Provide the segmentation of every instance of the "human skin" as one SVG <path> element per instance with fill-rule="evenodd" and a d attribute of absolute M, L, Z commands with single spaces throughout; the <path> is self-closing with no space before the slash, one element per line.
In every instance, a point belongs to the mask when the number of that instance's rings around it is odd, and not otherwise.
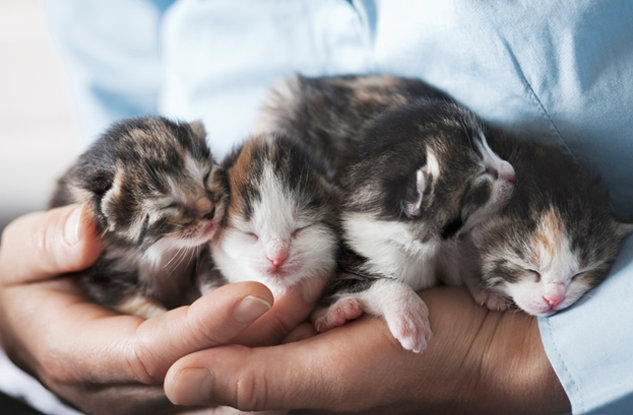
<path fill-rule="evenodd" d="M 256 348 L 225 346 L 198 352 L 179 360 L 169 369 L 165 382 L 165 390 L 172 401 L 184 404 L 204 404 L 219 403 L 251 410 L 278 408 L 312 408 L 343 412 L 378 414 L 417 414 L 421 411 L 436 414 L 556 414 L 570 411 L 570 404 L 546 356 L 541 342 L 536 319 L 521 312 L 492 312 L 475 304 L 466 291 L 456 287 L 437 287 L 420 294 L 430 309 L 431 326 L 434 334 L 427 349 L 419 354 L 404 350 L 390 334 L 386 325 L 380 318 L 366 317 L 325 333 L 294 342 L 272 347 Z M 302 326 L 302 337 L 311 336 L 311 329 Z M 322 413 L 316 410 L 299 413 Z"/>
<path fill-rule="evenodd" d="M 26 215 L 9 224 L 3 233 L 0 248 L 0 338 L 7 354 L 16 364 L 39 380 L 47 387 L 83 411 L 90 413 L 118 414 L 165 413 L 183 411 L 166 400 L 162 385 L 164 377 L 171 364 L 180 358 L 198 350 L 234 342 L 253 345 L 276 344 L 309 314 L 314 305 L 304 303 L 298 293 L 291 292 L 278 300 L 269 311 L 274 297 L 263 284 L 252 282 L 240 283 L 222 287 L 201 298 L 190 306 L 178 308 L 152 319 L 119 315 L 86 299 L 68 273 L 86 268 L 95 261 L 101 251 L 93 222 L 76 205 Z"/>
<path fill-rule="evenodd" d="M 232 284 L 211 292 L 188 307 L 181 307 L 151 320 L 119 315 L 86 300 L 67 273 L 85 268 L 96 259 L 100 251 L 94 227 L 85 214 L 76 222 L 77 206 L 24 216 L 6 227 L 0 247 L 0 334 L 8 356 L 43 384 L 85 412 L 126 414 L 182 412 L 186 409 L 168 403 L 164 392 L 174 403 L 198 406 L 225 404 L 248 410 L 274 408 L 305 408 L 372 413 L 418 413 L 422 409 L 434 413 L 558 413 L 569 411 L 569 403 L 544 353 L 535 319 L 522 313 L 494 313 L 476 305 L 465 291 L 457 288 L 440 287 L 423 292 L 422 297 L 429 307 L 434 335 L 428 348 L 419 355 L 402 349 L 381 319 L 368 317 L 316 336 L 310 325 L 301 325 L 289 334 L 284 345 L 251 348 L 231 344 L 266 345 L 279 343 L 312 309 L 293 293 L 280 299 L 269 312 L 265 304 L 274 302 L 270 291 L 258 282 Z M 214 373 L 211 383 L 199 377 L 207 373 Z M 242 303 L 248 296 L 259 299 Z"/>

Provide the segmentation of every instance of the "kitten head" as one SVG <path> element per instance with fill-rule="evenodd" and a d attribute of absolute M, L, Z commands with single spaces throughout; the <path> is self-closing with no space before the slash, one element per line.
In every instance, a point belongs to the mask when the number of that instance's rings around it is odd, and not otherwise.
<path fill-rule="evenodd" d="M 486 136 L 498 133 L 489 129 L 470 111 L 449 102 L 427 100 L 389 113 L 381 118 L 368 129 L 357 161 L 351 165 L 343 181 L 347 194 L 345 206 L 346 223 L 359 216 L 369 216 L 375 221 L 397 223 L 405 228 L 415 241 L 446 240 L 466 231 L 497 213 L 505 204 L 511 195 L 516 178 L 513 168 L 509 163 L 499 158 L 488 146 Z"/>
<path fill-rule="evenodd" d="M 534 316 L 548 316 L 568 307 L 605 279 L 618 251 L 621 240 L 633 230 L 633 226 L 616 219 L 610 209 L 606 187 L 602 184 L 597 176 L 569 157 L 553 150 L 537 146 L 535 151 L 527 149 L 516 151 L 515 163 L 519 177 L 517 189 L 507 207 L 500 216 L 472 231 L 472 239 L 478 250 L 483 280 L 488 288 L 511 298 L 521 309 Z"/>
<path fill-rule="evenodd" d="M 59 190 L 53 201 L 53 205 L 80 202 L 87 203 L 93 211 L 98 224 L 105 236 L 125 245 L 163 252 L 167 250 L 198 247 L 211 239 L 223 214 L 226 202 L 226 190 L 216 178 L 221 169 L 215 165 L 210 151 L 205 142 L 205 132 L 201 123 L 176 123 L 163 118 L 147 117 L 122 121 L 110 128 L 80 159 L 67 175 L 61 179 Z"/>
<path fill-rule="evenodd" d="M 212 251 L 216 264 L 229 281 L 252 280 L 261 281 L 275 288 L 284 288 L 294 284 L 305 278 L 314 276 L 329 277 L 334 268 L 337 245 L 336 223 L 337 219 L 337 193 L 335 188 L 325 180 L 324 168 L 318 161 L 311 158 L 301 145 L 282 136 L 268 135 L 253 137 L 223 162 L 230 190 L 230 201 L 223 229 L 212 242 Z"/>

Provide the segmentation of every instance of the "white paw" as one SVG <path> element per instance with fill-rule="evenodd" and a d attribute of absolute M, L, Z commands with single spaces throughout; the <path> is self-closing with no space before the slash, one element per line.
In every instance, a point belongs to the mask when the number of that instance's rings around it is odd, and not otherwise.
<path fill-rule="evenodd" d="M 329 307 L 326 314 L 315 321 L 315 327 L 318 332 L 324 332 L 344 324 L 348 321 L 356 319 L 363 314 L 362 304 L 356 298 L 343 298 L 338 300 Z"/>
<path fill-rule="evenodd" d="M 408 307 L 389 310 L 385 314 L 385 319 L 392 334 L 401 344 L 404 349 L 418 353 L 424 350 L 427 346 L 432 336 L 428 315 L 429 315 L 428 309 L 423 301 L 417 296 L 418 300 L 414 303 L 409 302 Z"/>

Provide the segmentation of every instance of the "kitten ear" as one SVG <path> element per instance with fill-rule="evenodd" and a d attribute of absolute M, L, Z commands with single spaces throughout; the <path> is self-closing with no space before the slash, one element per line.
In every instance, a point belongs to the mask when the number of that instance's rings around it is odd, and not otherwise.
<path fill-rule="evenodd" d="M 622 238 L 626 237 L 632 233 L 633 233 L 633 223 L 619 218 L 616 218 L 616 224 L 617 234 Z"/>
<path fill-rule="evenodd" d="M 417 217 L 421 214 L 421 207 L 426 186 L 426 181 L 424 171 L 424 167 L 416 171 L 413 176 L 409 179 L 406 190 L 405 197 L 403 201 L 403 209 L 405 214 L 410 218 Z"/>
<path fill-rule="evenodd" d="M 189 122 L 189 126 L 193 134 L 199 139 L 203 141 L 205 140 L 207 135 L 203 122 L 201 120 L 197 120 L 190 123 Z"/>
<path fill-rule="evenodd" d="M 433 194 L 428 190 L 431 186 L 433 178 L 439 176 L 439 164 L 437 159 L 431 152 L 427 150 L 426 165 L 417 170 L 408 180 L 405 196 L 402 202 L 403 210 L 406 215 L 411 218 L 420 216 L 423 202 L 427 205 L 430 205 L 429 197 Z"/>
<path fill-rule="evenodd" d="M 103 196 L 98 204 L 97 204 L 99 212 L 105 220 L 106 227 L 107 231 L 114 232 L 115 230 L 117 207 L 120 203 L 121 188 L 122 178 L 122 174 L 117 174 L 114 179 L 110 188 Z"/>

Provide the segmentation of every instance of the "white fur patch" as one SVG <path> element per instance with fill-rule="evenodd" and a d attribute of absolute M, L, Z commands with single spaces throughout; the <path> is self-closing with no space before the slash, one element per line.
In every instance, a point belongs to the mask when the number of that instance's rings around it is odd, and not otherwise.
<path fill-rule="evenodd" d="M 224 276 L 231 282 L 244 281 L 258 281 L 265 284 L 274 291 L 281 293 L 285 289 L 308 278 L 316 277 L 320 278 L 327 277 L 333 272 L 335 265 L 335 254 L 337 247 L 337 237 L 331 229 L 320 223 L 311 224 L 301 214 L 299 202 L 283 188 L 279 180 L 275 175 L 270 164 L 265 164 L 262 174 L 262 180 L 258 185 L 261 199 L 253 205 L 253 215 L 248 223 L 237 217 L 230 218 L 230 226 L 212 242 L 212 253 L 214 260 Z M 275 271 L 268 257 L 280 250 L 286 250 L 288 254 L 279 270 Z"/>
<path fill-rule="evenodd" d="M 430 287 L 437 283 L 436 266 L 436 257 L 441 243 L 433 240 L 426 243 L 421 242 L 411 232 L 406 223 L 393 221 L 383 221 L 366 214 L 346 213 L 343 216 L 343 225 L 345 238 L 351 248 L 368 259 L 370 271 L 400 280 L 417 290 Z"/>
<path fill-rule="evenodd" d="M 357 293 L 348 293 L 341 295 L 331 307 L 336 307 L 337 303 L 350 299 L 354 299 L 360 302 L 364 311 L 368 314 L 383 317 L 393 335 L 405 349 L 419 352 L 425 349 L 432 335 L 428 315 L 428 308 L 415 291 L 409 286 L 393 279 L 386 278 L 376 282 L 367 290 Z"/>

